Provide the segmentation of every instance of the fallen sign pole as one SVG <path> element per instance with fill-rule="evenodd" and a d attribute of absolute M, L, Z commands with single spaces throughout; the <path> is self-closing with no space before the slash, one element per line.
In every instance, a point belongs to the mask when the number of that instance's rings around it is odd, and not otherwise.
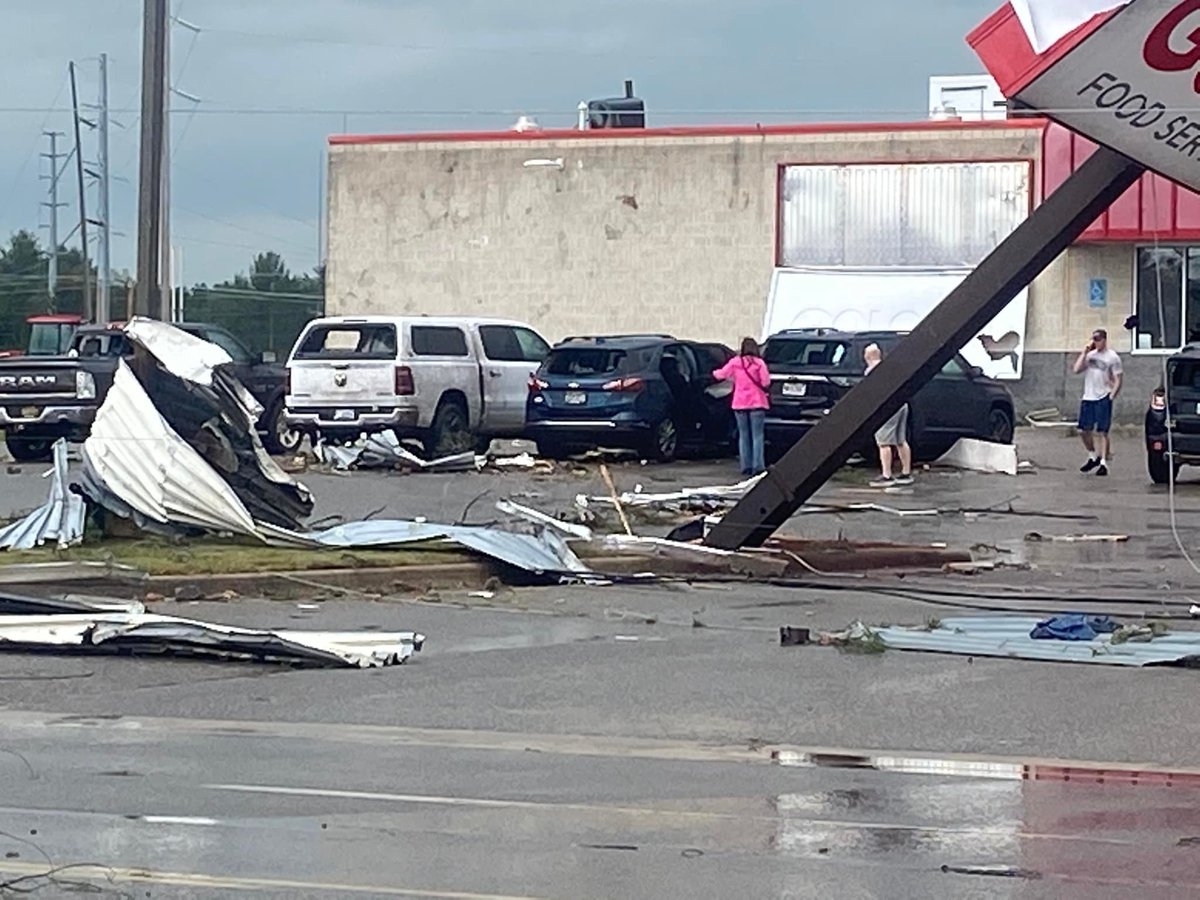
<path fill-rule="evenodd" d="M 920 388 L 1060 254 L 1146 171 L 1144 165 L 1101 146 L 919 324 L 867 377 L 850 390 L 825 419 L 801 438 L 749 493 L 711 530 L 705 542 L 708 546 L 728 550 L 761 545 L 789 518 Z"/>

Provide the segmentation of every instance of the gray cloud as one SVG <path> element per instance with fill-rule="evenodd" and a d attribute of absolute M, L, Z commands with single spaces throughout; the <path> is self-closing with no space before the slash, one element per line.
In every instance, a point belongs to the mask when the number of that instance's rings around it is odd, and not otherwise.
<path fill-rule="evenodd" d="M 178 87 L 204 99 L 193 116 L 186 101 L 176 98 L 173 201 L 187 280 L 218 280 L 244 267 L 256 250 L 275 248 L 298 270 L 316 265 L 317 192 L 329 133 L 507 128 L 519 112 L 536 113 L 543 125 L 570 125 L 578 100 L 618 93 L 624 77 L 633 77 L 649 105 L 651 124 L 851 118 L 908 119 L 923 116 L 929 74 L 979 71 L 963 37 L 999 4 L 999 0 L 862 0 L 853 4 L 747 0 L 734 4 L 687 0 L 610 0 L 602 4 L 565 0 L 477 0 L 398 2 L 391 0 L 255 0 L 175 0 L 180 15 L 203 29 L 198 37 L 176 28 L 173 61 Z M 112 105 L 137 107 L 141 0 L 59 0 L 4 13 L 9 42 L 0 60 L 0 82 L 8 87 L 3 107 L 66 108 L 65 73 L 69 59 L 80 61 L 80 92 L 90 101 L 95 95 L 95 55 L 110 54 Z M 71 133 L 66 113 L 0 111 L 0 230 L 35 226 L 45 185 L 37 181 L 42 126 Z M 118 116 L 130 129 L 113 133 L 113 173 L 129 180 L 113 188 L 117 264 L 131 267 L 135 232 L 137 109 Z"/>

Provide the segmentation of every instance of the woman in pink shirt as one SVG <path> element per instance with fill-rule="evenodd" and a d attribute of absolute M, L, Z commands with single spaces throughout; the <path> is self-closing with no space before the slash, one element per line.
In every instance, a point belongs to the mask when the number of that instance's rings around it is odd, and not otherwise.
<path fill-rule="evenodd" d="M 740 355 L 735 357 L 724 366 L 713 372 L 713 377 L 720 381 L 733 382 L 732 405 L 739 433 L 739 455 L 742 474 L 748 477 L 765 472 L 764 427 L 769 398 L 770 375 L 767 366 L 761 357 L 759 346 L 753 338 L 747 337 L 742 341 Z"/>

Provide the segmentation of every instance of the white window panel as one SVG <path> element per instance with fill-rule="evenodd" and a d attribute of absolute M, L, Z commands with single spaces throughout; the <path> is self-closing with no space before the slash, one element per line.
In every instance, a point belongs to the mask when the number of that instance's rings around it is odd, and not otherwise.
<path fill-rule="evenodd" d="M 1026 161 L 1015 162 L 816 166 L 786 166 L 781 177 L 779 258 L 782 266 L 909 267 L 975 266 L 1027 217 L 1030 206 L 1030 164 Z"/>

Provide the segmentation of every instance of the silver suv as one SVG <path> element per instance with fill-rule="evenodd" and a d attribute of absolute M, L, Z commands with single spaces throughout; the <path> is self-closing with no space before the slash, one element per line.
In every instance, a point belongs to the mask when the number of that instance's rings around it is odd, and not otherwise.
<path fill-rule="evenodd" d="M 522 436 L 529 379 L 551 350 L 547 341 L 525 323 L 489 318 L 404 316 L 324 317 L 309 323 L 296 342 L 287 364 L 286 421 L 295 430 L 333 442 L 352 441 L 362 434 L 391 430 L 399 437 L 421 439 L 429 456 L 440 456 L 488 445 L 493 438 L 513 438 Z"/>

